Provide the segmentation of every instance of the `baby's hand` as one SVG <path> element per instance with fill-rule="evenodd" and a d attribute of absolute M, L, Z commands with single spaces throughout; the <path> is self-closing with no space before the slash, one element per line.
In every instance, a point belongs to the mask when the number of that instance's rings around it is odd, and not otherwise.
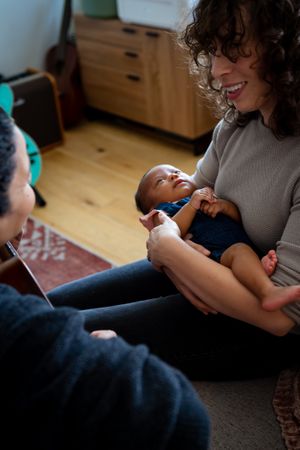
<path fill-rule="evenodd" d="M 154 209 L 149 212 L 149 213 L 145 215 L 140 217 L 139 220 L 145 228 L 149 231 L 151 231 L 159 222 L 157 224 L 155 218 L 159 212 L 159 211 Z"/>
<path fill-rule="evenodd" d="M 205 187 L 205 188 L 195 190 L 193 193 L 189 202 L 193 208 L 197 209 L 201 209 L 201 205 L 206 203 L 206 204 L 210 205 L 215 203 L 216 202 L 216 198 L 213 189 L 209 187 Z"/>
<path fill-rule="evenodd" d="M 223 212 L 223 207 L 222 203 L 218 200 L 216 199 L 215 203 L 211 204 L 207 202 L 203 202 L 200 207 L 201 212 L 202 212 L 209 216 L 213 218 L 215 218 L 218 213 Z"/>

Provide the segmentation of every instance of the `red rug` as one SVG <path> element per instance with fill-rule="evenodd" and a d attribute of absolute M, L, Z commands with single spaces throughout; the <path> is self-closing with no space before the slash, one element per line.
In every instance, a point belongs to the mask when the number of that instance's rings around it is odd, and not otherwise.
<path fill-rule="evenodd" d="M 48 226 L 34 219 L 30 218 L 27 223 L 26 230 L 20 246 L 18 252 L 29 267 L 38 280 L 42 288 L 46 292 L 56 286 L 90 274 L 105 270 L 112 267 L 112 264 L 106 260 L 64 237 L 58 232 L 52 229 Z"/>
<path fill-rule="evenodd" d="M 300 368 L 295 368 L 293 369 L 287 369 L 280 372 L 273 400 L 273 406 L 279 423 L 281 427 L 282 435 L 284 439 L 287 450 L 300 450 Z"/>

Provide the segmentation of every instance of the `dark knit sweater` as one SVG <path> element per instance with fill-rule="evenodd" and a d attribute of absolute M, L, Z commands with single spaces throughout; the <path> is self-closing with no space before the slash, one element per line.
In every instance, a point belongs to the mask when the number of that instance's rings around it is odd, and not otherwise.
<path fill-rule="evenodd" d="M 0 348 L 2 431 L 2 443 L 6 438 L 10 448 L 21 446 L 32 450 L 89 449 L 183 450 L 204 449 L 208 448 L 209 425 L 206 413 L 190 383 L 181 373 L 165 364 L 156 357 L 150 354 L 144 345 L 130 346 L 120 337 L 107 340 L 93 338 L 84 330 L 82 317 L 76 310 L 69 308 L 52 309 L 37 297 L 21 295 L 11 287 L 0 285 Z"/>

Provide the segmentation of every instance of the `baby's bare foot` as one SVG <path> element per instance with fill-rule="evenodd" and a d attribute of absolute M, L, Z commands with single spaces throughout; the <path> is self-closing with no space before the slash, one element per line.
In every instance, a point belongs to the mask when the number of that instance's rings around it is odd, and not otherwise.
<path fill-rule="evenodd" d="M 271 295 L 264 299 L 263 298 L 262 304 L 263 308 L 269 311 L 273 311 L 279 309 L 285 305 L 293 302 L 300 301 L 300 285 L 295 286 L 281 287 L 275 287 L 275 288 Z"/>
<path fill-rule="evenodd" d="M 268 276 L 271 276 L 274 272 L 278 261 L 276 253 L 274 250 L 270 250 L 261 260 L 263 268 Z"/>

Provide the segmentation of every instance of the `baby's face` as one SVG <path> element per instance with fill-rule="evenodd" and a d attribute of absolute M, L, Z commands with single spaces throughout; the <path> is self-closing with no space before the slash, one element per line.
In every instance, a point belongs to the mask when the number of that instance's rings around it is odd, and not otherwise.
<path fill-rule="evenodd" d="M 169 165 L 159 165 L 151 169 L 146 176 L 145 184 L 148 200 L 150 198 L 151 208 L 162 202 L 174 202 L 192 194 L 195 189 L 195 186 L 192 182 L 190 176 L 173 166 Z"/>

